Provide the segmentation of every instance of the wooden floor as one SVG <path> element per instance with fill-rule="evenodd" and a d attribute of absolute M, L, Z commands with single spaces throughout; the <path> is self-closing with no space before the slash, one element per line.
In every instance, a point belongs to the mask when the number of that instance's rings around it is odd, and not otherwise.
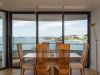
<path fill-rule="evenodd" d="M 0 69 L 2 66 L 2 60 L 0 58 Z"/>
<path fill-rule="evenodd" d="M 0 75 L 20 75 L 20 69 L 4 69 L 6 70 L 2 70 L 0 71 Z M 93 71 L 89 69 L 85 69 L 85 75 L 95 75 Z M 79 71 L 80 70 L 73 70 L 73 74 L 71 75 L 81 75 Z M 25 75 L 33 75 L 32 71 L 27 70 L 26 72 L 25 70 Z M 100 74 L 99 73 L 99 75 L 100 75 Z"/>

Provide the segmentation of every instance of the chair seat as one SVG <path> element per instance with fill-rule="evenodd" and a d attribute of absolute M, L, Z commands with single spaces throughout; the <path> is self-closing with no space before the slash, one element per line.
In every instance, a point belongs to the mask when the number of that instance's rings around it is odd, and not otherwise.
<path fill-rule="evenodd" d="M 34 69 L 34 64 L 28 63 L 24 63 L 23 66 L 24 69 Z"/>
<path fill-rule="evenodd" d="M 50 67 L 50 65 L 44 65 L 40 64 L 42 65 L 36 65 L 36 70 L 40 72 L 45 72 L 49 71 Z"/>
<path fill-rule="evenodd" d="M 59 71 L 59 73 L 65 73 L 63 74 L 69 73 L 69 66 L 65 65 L 55 65 L 55 69 Z"/>
<path fill-rule="evenodd" d="M 74 69 L 78 69 L 83 68 L 83 65 L 80 63 L 70 63 L 70 68 Z"/>

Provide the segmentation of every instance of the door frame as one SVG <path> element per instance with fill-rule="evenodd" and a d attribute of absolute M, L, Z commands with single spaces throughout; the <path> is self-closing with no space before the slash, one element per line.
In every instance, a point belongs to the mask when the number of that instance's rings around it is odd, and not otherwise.
<path fill-rule="evenodd" d="M 88 24 L 87 22 L 88 26 L 88 30 L 87 28 L 88 32 L 88 42 L 90 46 L 89 52 L 87 53 L 89 53 L 88 56 L 88 60 L 87 67 L 90 67 L 90 63 L 91 59 L 90 61 L 91 57 L 90 59 L 91 55 L 91 29 L 90 25 L 91 21 L 91 13 L 88 11 L 62 11 L 64 12 L 60 11 L 56 11 L 58 12 L 52 11 L 41 11 L 35 12 L 33 11 L 29 12 L 23 11 L 25 12 L 18 11 L 20 12 L 12 11 L 14 12 L 9 12 L 9 21 L 8 32 L 9 30 L 8 37 L 9 37 L 8 40 L 9 40 L 8 47 L 9 51 L 8 49 L 9 56 L 8 61 L 9 59 L 8 63 L 9 61 L 9 67 L 13 68 L 11 67 L 13 67 L 12 65 L 12 15 L 15 14 L 36 14 L 36 44 L 38 44 L 38 33 L 39 35 L 38 29 L 39 27 L 38 22 L 38 18 L 39 14 L 62 14 L 62 41 L 64 44 L 64 14 L 86 14 L 87 16 Z M 16 67 L 14 67 L 14 68 L 18 68 Z"/>

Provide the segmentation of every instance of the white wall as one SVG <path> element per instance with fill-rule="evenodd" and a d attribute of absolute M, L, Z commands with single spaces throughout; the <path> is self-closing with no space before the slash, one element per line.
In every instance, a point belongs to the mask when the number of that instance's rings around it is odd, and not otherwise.
<path fill-rule="evenodd" d="M 95 21 L 96 25 L 96 29 L 98 40 L 98 70 L 100 73 L 100 8 L 98 9 L 96 9 L 91 12 L 91 23 L 94 23 Z M 93 30 L 91 27 L 91 68 L 95 70 L 96 68 L 95 69 L 96 61 L 96 50 L 95 52 L 96 49 L 96 45 L 95 47 L 96 44 L 94 39 Z"/>

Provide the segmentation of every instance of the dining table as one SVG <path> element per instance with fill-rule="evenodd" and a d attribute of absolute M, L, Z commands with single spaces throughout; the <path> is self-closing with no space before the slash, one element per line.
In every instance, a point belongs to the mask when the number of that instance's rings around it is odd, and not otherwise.
<path fill-rule="evenodd" d="M 27 53 L 22 57 L 27 58 L 36 58 L 36 53 Z M 70 53 L 70 58 L 81 58 L 81 55 L 80 55 L 76 53 Z M 59 57 L 59 53 L 53 53 L 52 56 L 53 54 L 53 58 L 58 58 Z M 51 53 L 47 53 L 47 57 L 50 58 L 51 58 Z"/>
<path fill-rule="evenodd" d="M 82 56 L 77 53 L 70 53 L 70 61 L 73 62 L 79 62 L 81 57 Z M 49 60 L 50 59 L 58 59 L 59 57 L 59 53 L 46 53 Z M 27 53 L 23 56 L 25 58 L 29 58 L 36 59 L 36 55 L 37 57 L 36 53 Z M 43 53 L 40 53 L 40 57 L 41 55 Z"/>
<path fill-rule="evenodd" d="M 71 61 L 76 60 L 75 61 L 76 63 L 78 59 L 79 60 L 81 57 L 82 56 L 77 53 L 70 53 L 70 57 Z M 57 59 L 59 58 L 59 53 L 46 53 L 48 58 L 51 59 L 52 59 L 52 58 L 56 60 Z M 36 55 L 37 57 L 36 53 L 27 53 L 22 57 L 27 58 L 31 58 L 34 59 L 32 58 L 36 59 Z M 50 62 L 51 68 L 51 75 L 55 75 L 54 72 L 54 68 L 55 62 L 51 63 Z M 41 56 L 41 53 L 40 54 Z M 71 63 L 72 63 L 72 62 L 71 62 Z"/>

